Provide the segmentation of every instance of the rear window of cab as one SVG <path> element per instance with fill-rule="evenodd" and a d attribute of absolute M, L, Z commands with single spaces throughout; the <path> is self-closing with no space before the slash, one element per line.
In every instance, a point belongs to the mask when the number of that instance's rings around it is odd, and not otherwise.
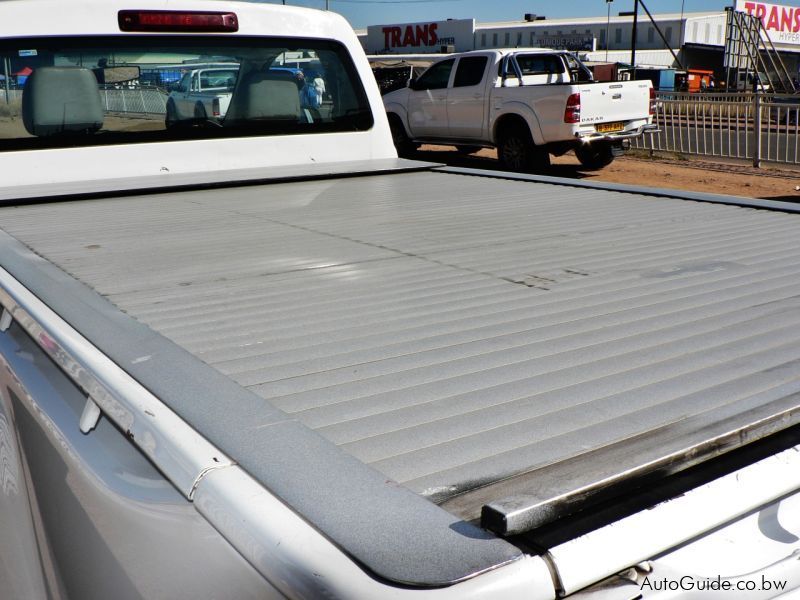
<path fill-rule="evenodd" d="M 258 37 L 126 35 L 122 36 L 4 40 L 0 44 L 0 151 L 43 148 L 245 136 L 282 135 L 360 131 L 371 129 L 374 120 L 362 83 L 346 48 L 334 40 Z"/>

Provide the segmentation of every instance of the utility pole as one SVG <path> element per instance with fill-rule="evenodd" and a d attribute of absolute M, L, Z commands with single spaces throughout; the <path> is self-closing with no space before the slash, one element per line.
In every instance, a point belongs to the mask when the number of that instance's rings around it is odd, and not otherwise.
<path fill-rule="evenodd" d="M 4 84 L 6 103 L 10 105 L 10 58 L 3 58 L 4 74 Z"/>
<path fill-rule="evenodd" d="M 606 62 L 608 62 L 609 39 L 610 25 L 610 15 L 611 5 L 613 2 L 613 0 L 606 0 L 607 8 L 607 22 L 606 33 L 605 38 Z"/>
<path fill-rule="evenodd" d="M 637 39 L 637 28 L 638 16 L 639 0 L 634 0 L 634 9 L 632 31 L 631 57 L 632 73 L 632 79 L 635 80 L 636 78 L 636 64 L 635 59 Z"/>

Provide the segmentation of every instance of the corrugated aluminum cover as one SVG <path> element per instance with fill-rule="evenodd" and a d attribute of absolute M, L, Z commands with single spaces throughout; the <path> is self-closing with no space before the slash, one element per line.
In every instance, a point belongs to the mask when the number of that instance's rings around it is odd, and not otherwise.
<path fill-rule="evenodd" d="M 2 228 L 143 322 L 381 472 L 467 518 L 476 517 L 485 503 L 524 507 L 619 476 L 719 434 L 787 410 L 780 426 L 792 425 L 800 379 L 800 215 L 610 191 L 430 172 L 267 185 L 0 209 Z"/>

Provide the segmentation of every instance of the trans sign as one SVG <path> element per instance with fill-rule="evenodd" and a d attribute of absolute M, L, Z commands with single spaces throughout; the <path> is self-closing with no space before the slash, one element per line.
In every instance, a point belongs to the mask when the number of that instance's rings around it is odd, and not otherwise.
<path fill-rule="evenodd" d="M 755 16 L 761 20 L 772 42 L 778 44 L 800 45 L 800 7 L 770 4 L 748 0 L 737 0 L 736 10 Z"/>
<path fill-rule="evenodd" d="M 369 26 L 367 30 L 367 53 L 371 54 L 394 53 L 421 53 L 440 52 L 442 47 L 452 46 L 455 51 L 473 50 L 475 21 L 471 19 L 453 20 L 422 23 L 412 23 Z"/>

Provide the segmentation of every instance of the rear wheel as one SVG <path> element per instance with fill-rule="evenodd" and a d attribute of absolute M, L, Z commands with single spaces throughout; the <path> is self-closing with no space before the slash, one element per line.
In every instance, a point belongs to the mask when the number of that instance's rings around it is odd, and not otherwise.
<path fill-rule="evenodd" d="M 506 128 L 499 137 L 498 146 L 498 157 L 503 166 L 510 171 L 525 173 L 541 173 L 547 170 L 550 165 L 549 153 L 545 149 L 534 144 L 527 129 L 517 128 Z"/>
<path fill-rule="evenodd" d="M 202 122 L 207 120 L 207 114 L 205 108 L 202 103 L 197 102 L 194 108 L 194 116 L 195 120 Z"/>
<path fill-rule="evenodd" d="M 393 141 L 399 156 L 407 156 L 416 151 L 419 145 L 415 143 L 409 138 L 401 121 L 397 115 L 391 114 L 389 116 L 389 123 Z"/>
<path fill-rule="evenodd" d="M 599 142 L 595 143 L 584 144 L 575 148 L 575 154 L 580 162 L 586 169 L 595 170 L 600 169 L 612 163 L 615 157 L 611 144 Z"/>
<path fill-rule="evenodd" d="M 173 129 L 178 125 L 179 121 L 176 107 L 173 101 L 169 100 L 166 105 L 165 126 L 168 129 Z"/>

